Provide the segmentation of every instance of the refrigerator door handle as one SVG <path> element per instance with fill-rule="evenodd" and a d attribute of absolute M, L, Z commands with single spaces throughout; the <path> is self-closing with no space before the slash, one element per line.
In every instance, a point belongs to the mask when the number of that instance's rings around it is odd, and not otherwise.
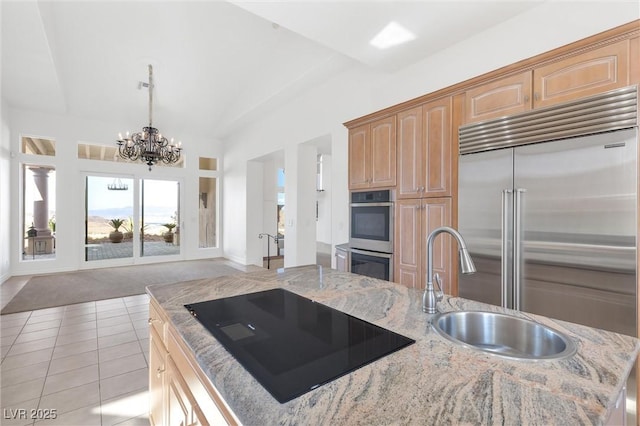
<path fill-rule="evenodd" d="M 513 265 L 514 271 L 514 304 L 513 308 L 516 310 L 521 310 L 522 275 L 522 252 L 522 199 L 526 189 L 519 188 L 514 191 L 514 243 L 514 261 Z"/>
<path fill-rule="evenodd" d="M 509 308 L 508 296 L 509 292 L 508 290 L 509 282 L 508 271 L 509 273 L 508 263 L 509 255 L 508 251 L 509 233 L 508 231 L 509 227 L 509 199 L 513 191 L 505 188 L 502 192 L 502 215 L 501 238 L 501 307 Z"/>

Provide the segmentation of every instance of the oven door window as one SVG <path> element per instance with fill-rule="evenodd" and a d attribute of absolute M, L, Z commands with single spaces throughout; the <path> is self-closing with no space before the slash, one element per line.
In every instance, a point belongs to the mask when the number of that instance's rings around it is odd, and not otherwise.
<path fill-rule="evenodd" d="M 391 278 L 391 261 L 390 257 L 380 257 L 351 252 L 351 272 L 354 273 L 380 279 L 389 281 Z"/>
<path fill-rule="evenodd" d="M 391 208 L 387 206 L 368 206 L 364 207 L 351 207 L 351 238 L 382 241 L 390 241 L 390 224 Z"/>

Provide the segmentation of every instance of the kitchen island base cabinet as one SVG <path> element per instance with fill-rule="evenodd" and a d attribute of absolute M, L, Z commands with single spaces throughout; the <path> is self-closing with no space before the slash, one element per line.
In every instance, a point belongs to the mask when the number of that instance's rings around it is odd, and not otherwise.
<path fill-rule="evenodd" d="M 167 319 L 160 314 L 158 310 L 151 301 L 149 322 L 150 327 L 149 383 L 150 407 L 149 419 L 151 425 L 158 426 L 194 426 L 238 424 L 234 416 L 226 407 L 224 403 L 209 381 L 199 368 L 195 368 L 196 362 L 186 349 L 175 331 L 168 324 Z M 159 334 L 158 329 L 165 330 L 164 338 Z"/>

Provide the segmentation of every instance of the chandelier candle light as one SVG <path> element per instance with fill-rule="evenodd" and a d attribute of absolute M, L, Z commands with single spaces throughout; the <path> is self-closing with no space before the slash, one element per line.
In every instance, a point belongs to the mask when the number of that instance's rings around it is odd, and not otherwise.
<path fill-rule="evenodd" d="M 174 144 L 173 139 L 169 140 L 160 134 L 158 129 L 153 127 L 152 123 L 153 79 L 153 74 L 152 65 L 149 65 L 149 81 L 148 85 L 149 97 L 149 126 L 143 128 L 142 132 L 133 133 L 130 136 L 128 131 L 124 139 L 120 133 L 117 142 L 119 154 L 121 158 L 135 161 L 140 160 L 146 163 L 151 171 L 152 166 L 161 161 L 166 164 L 175 164 L 180 158 L 182 148 L 180 142 Z"/>

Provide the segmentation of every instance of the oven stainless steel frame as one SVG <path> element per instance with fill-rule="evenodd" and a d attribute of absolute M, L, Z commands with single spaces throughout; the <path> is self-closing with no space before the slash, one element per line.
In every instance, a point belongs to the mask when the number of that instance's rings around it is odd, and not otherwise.
<path fill-rule="evenodd" d="M 393 193 L 389 190 L 380 190 L 382 191 L 359 192 L 355 192 L 351 194 L 352 203 L 350 205 L 350 246 L 357 249 L 370 250 L 385 253 L 393 253 L 394 215 Z M 357 222 L 357 216 L 359 211 L 365 211 L 369 209 L 373 212 L 384 209 L 384 224 L 380 224 L 385 228 L 380 231 L 376 230 L 380 235 L 365 235 L 368 224 L 362 225 Z M 370 216 L 376 213 L 369 213 Z"/>
<path fill-rule="evenodd" d="M 385 280 L 389 281 L 393 281 L 393 254 L 351 248 L 350 251 L 349 268 L 350 272 Z M 378 275 L 372 271 L 358 271 L 357 267 L 354 268 L 354 263 L 363 260 L 367 260 L 368 257 L 368 264 L 375 264 L 384 265 L 385 271 L 383 275 Z"/>

